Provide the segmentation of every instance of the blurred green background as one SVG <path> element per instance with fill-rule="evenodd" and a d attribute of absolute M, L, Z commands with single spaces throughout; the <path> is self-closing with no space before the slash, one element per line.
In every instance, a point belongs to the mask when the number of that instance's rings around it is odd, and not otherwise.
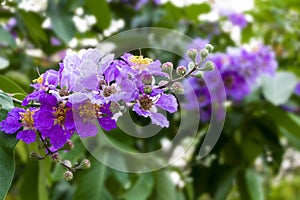
<path fill-rule="evenodd" d="M 299 107 L 300 97 L 290 91 L 281 92 L 265 97 L 260 86 L 238 104 L 232 103 L 227 107 L 227 116 L 223 132 L 217 144 L 209 155 L 202 159 L 198 159 L 197 155 L 209 123 L 202 123 L 199 127 L 199 136 L 193 144 L 193 151 L 184 157 L 181 164 L 167 167 L 161 170 L 143 174 L 124 173 L 104 166 L 88 154 L 78 138 L 74 138 L 75 149 L 63 155 L 65 159 L 75 162 L 88 157 L 92 163 L 92 168 L 84 171 L 77 172 L 73 181 L 67 183 L 62 176 L 64 170 L 59 166 L 52 164 L 50 160 L 34 161 L 28 159 L 28 154 L 37 147 L 18 142 L 15 153 L 15 174 L 6 199 L 42 200 L 46 199 L 57 200 L 79 199 L 104 200 L 108 199 L 141 200 L 147 199 L 168 200 L 207 200 L 211 199 L 220 200 L 226 199 L 259 200 L 296 200 L 300 199 L 300 126 Z M 0 74 L 0 89 L 4 91 L 9 87 L 13 88 L 19 85 L 27 94 L 31 91 L 30 86 L 31 80 L 38 77 L 37 69 L 41 73 L 50 68 L 59 69 L 58 64 L 70 50 L 93 47 L 110 36 L 132 28 L 145 27 L 161 27 L 179 31 L 193 38 L 209 39 L 215 48 L 215 52 L 225 52 L 227 47 L 240 47 L 255 41 L 259 41 L 266 45 L 270 45 L 275 53 L 279 71 L 284 71 L 292 74 L 295 80 L 299 81 L 300 73 L 299 65 L 300 37 L 300 0 L 275 0 L 235 1 L 173 1 L 97 0 L 1 0 L 0 15 Z M 126 148 L 148 150 L 159 148 L 162 139 L 171 139 L 178 123 L 175 115 L 172 119 L 172 127 L 151 140 L 132 140 L 117 130 L 111 133 L 111 139 L 122 143 Z M 175 55 L 169 55 L 165 57 L 155 50 L 144 50 L 143 55 L 163 60 L 169 59 L 177 64 L 181 58 Z M 230 12 L 242 13 L 248 24 L 244 27 L 235 26 L 225 13 Z M 286 95 L 286 100 L 277 105 L 276 98 L 281 95 Z M 285 80 L 277 83 L 283 91 Z M 12 81 L 10 87 L 6 78 Z"/>

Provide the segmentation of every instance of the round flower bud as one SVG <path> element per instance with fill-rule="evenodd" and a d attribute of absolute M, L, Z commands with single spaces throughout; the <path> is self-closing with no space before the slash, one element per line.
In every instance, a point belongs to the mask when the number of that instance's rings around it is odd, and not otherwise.
<path fill-rule="evenodd" d="M 189 57 L 190 58 L 194 61 L 196 58 L 197 54 L 197 50 L 195 49 L 189 49 L 187 52 L 187 54 Z"/>
<path fill-rule="evenodd" d="M 30 153 L 29 158 L 29 159 L 34 160 L 39 160 L 43 158 L 36 152 L 34 151 Z"/>
<path fill-rule="evenodd" d="M 152 92 L 152 88 L 151 85 L 147 85 L 144 87 L 144 91 L 146 94 L 150 94 Z"/>
<path fill-rule="evenodd" d="M 51 155 L 51 158 L 54 160 L 52 161 L 59 162 L 61 159 L 61 157 L 59 153 L 55 153 Z"/>
<path fill-rule="evenodd" d="M 91 167 L 91 164 L 89 160 L 88 159 L 84 159 L 84 161 L 83 159 L 79 166 L 80 169 L 87 169 Z"/>
<path fill-rule="evenodd" d="M 193 74 L 193 76 L 197 78 L 203 78 L 203 72 L 201 71 L 199 71 Z"/>
<path fill-rule="evenodd" d="M 167 62 L 163 64 L 162 67 L 162 71 L 167 72 L 171 72 L 173 69 L 173 63 L 171 62 Z"/>
<path fill-rule="evenodd" d="M 62 150 L 70 150 L 74 149 L 74 142 L 70 140 L 67 140 L 66 144 L 62 147 Z"/>
<path fill-rule="evenodd" d="M 214 47 L 210 44 L 206 44 L 205 49 L 206 49 L 211 53 L 214 49 Z"/>
<path fill-rule="evenodd" d="M 214 63 L 210 61 L 208 61 L 205 65 L 203 69 L 205 71 L 210 71 L 214 69 L 215 67 Z"/>
<path fill-rule="evenodd" d="M 143 84 L 147 85 L 151 85 L 153 80 L 153 79 L 152 75 L 148 74 L 143 74 L 141 79 Z"/>
<path fill-rule="evenodd" d="M 177 94 L 183 94 L 184 92 L 184 90 L 182 84 L 179 82 L 174 82 L 171 87 L 171 91 Z"/>
<path fill-rule="evenodd" d="M 71 181 L 73 178 L 73 173 L 71 171 L 68 171 L 64 172 L 63 176 L 66 181 Z"/>
<path fill-rule="evenodd" d="M 176 72 L 178 76 L 182 76 L 185 75 L 187 70 L 185 66 L 178 66 L 176 70 Z"/>
<path fill-rule="evenodd" d="M 209 52 L 207 49 L 202 49 L 200 52 L 201 58 L 204 59 L 208 56 Z"/>

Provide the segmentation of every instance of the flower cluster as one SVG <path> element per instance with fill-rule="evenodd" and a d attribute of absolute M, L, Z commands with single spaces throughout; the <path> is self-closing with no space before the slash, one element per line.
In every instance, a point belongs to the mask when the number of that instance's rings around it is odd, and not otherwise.
<path fill-rule="evenodd" d="M 74 53 L 66 56 L 60 64 L 60 70 L 56 71 L 51 69 L 47 71 L 33 82 L 34 91 L 24 99 L 22 105 L 28 108 L 15 108 L 10 111 L 7 118 L 0 123 L 0 129 L 8 134 L 12 134 L 18 131 L 17 138 L 27 143 L 35 142 L 38 134 L 42 140 L 47 141 L 52 146 L 48 146 L 50 151 L 55 151 L 63 147 L 73 134 L 76 129 L 79 137 L 95 136 L 98 131 L 98 123 L 104 130 L 109 131 L 117 127 L 116 122 L 118 117 L 122 115 L 122 111 L 129 107 L 140 116 L 149 117 L 153 123 L 162 127 L 169 127 L 169 122 L 164 115 L 158 112 L 158 108 L 173 113 L 177 111 L 177 101 L 174 95 L 166 93 L 165 89 L 155 83 L 155 77 L 159 76 L 169 81 L 169 73 L 163 72 L 160 61 L 133 55 L 129 53 L 124 54 L 119 60 L 114 60 L 114 55 L 105 55 L 97 49 L 90 49 L 86 50 L 81 50 L 78 54 Z"/>
<path fill-rule="evenodd" d="M 234 102 L 238 102 L 242 100 L 254 90 L 260 83 L 260 78 L 264 75 L 274 75 L 277 68 L 277 64 L 274 53 L 270 47 L 259 44 L 251 47 L 230 48 L 229 47 L 225 53 L 216 53 L 209 56 L 209 60 L 214 62 L 221 75 L 225 87 L 225 91 L 228 99 Z M 204 122 L 210 119 L 211 111 L 211 95 L 217 96 L 218 94 L 210 94 L 204 80 L 209 80 L 210 86 L 214 86 L 214 74 L 210 72 L 204 74 L 204 79 L 199 79 L 191 78 L 188 80 L 195 90 L 191 91 L 198 96 L 199 101 L 197 105 L 202 109 L 201 118 Z M 193 108 L 196 104 L 192 102 L 186 107 Z M 191 94 L 186 93 L 188 99 Z M 219 91 L 214 89 L 210 91 Z M 199 44 L 201 47 L 201 42 Z"/>

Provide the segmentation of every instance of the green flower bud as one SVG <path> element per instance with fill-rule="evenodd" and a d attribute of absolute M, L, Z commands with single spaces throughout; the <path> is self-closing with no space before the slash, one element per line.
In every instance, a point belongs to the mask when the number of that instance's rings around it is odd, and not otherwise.
<path fill-rule="evenodd" d="M 80 169 L 89 169 L 91 166 L 91 164 L 89 160 L 87 159 L 83 159 L 85 160 L 82 160 L 80 164 L 77 168 Z"/>
<path fill-rule="evenodd" d="M 208 56 L 209 52 L 207 49 L 202 49 L 200 52 L 201 58 L 204 59 Z"/>
<path fill-rule="evenodd" d="M 144 91 L 146 94 L 150 94 L 152 91 L 152 86 L 151 85 L 148 85 L 144 86 Z"/>
<path fill-rule="evenodd" d="M 179 82 L 174 82 L 171 87 L 171 91 L 177 94 L 183 94 L 184 92 L 184 90 L 182 84 Z"/>
<path fill-rule="evenodd" d="M 216 68 L 215 67 L 215 66 L 213 62 L 209 61 L 205 64 L 205 65 L 203 69 L 201 70 L 204 71 L 210 71 Z"/>
<path fill-rule="evenodd" d="M 56 162 L 59 162 L 61 159 L 61 157 L 59 153 L 55 153 L 51 155 L 52 160 Z"/>
<path fill-rule="evenodd" d="M 198 54 L 196 49 L 189 49 L 187 52 L 187 54 L 191 59 L 192 60 L 194 61 L 196 58 L 197 54 Z"/>
<path fill-rule="evenodd" d="M 71 181 L 73 178 L 73 173 L 71 171 L 68 171 L 64 172 L 63 176 L 66 181 Z"/>
<path fill-rule="evenodd" d="M 193 76 L 197 78 L 203 78 L 203 72 L 201 71 L 199 71 L 193 74 Z"/>
<path fill-rule="evenodd" d="M 168 72 L 171 72 L 173 69 L 173 63 L 171 62 L 167 62 L 163 64 L 162 67 L 162 71 L 170 73 Z"/>
<path fill-rule="evenodd" d="M 206 49 L 211 53 L 214 49 L 214 47 L 210 44 L 206 44 L 205 49 Z"/>
<path fill-rule="evenodd" d="M 70 140 L 67 140 L 66 144 L 60 149 L 63 150 L 70 150 L 74 149 L 74 142 Z"/>
<path fill-rule="evenodd" d="M 40 160 L 44 158 L 36 152 L 34 151 L 30 153 L 29 158 L 29 159 L 34 160 Z"/>
<path fill-rule="evenodd" d="M 184 76 L 186 74 L 187 68 L 184 66 L 178 66 L 176 70 L 177 75 L 180 76 Z"/>

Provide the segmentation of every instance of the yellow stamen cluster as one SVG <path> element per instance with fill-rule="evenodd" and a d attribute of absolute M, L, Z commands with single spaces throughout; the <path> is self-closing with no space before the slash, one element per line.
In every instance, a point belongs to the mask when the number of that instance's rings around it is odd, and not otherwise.
<path fill-rule="evenodd" d="M 153 103 L 151 99 L 147 96 L 146 95 L 141 97 L 140 96 L 139 101 L 140 105 L 142 109 L 147 110 L 148 110 L 152 107 Z"/>
<path fill-rule="evenodd" d="M 19 113 L 21 116 L 21 123 L 26 127 L 32 128 L 34 125 L 34 121 L 33 116 L 35 112 L 36 111 L 30 111 L 28 108 L 25 112 L 21 112 Z"/>
<path fill-rule="evenodd" d="M 93 104 L 89 101 L 88 100 L 85 104 L 79 107 L 79 113 L 80 117 L 83 117 L 83 121 L 86 122 L 96 118 L 96 117 L 98 118 L 102 117 L 102 115 L 100 111 L 101 105 L 95 104 Z"/>
<path fill-rule="evenodd" d="M 138 69 L 143 70 L 150 64 L 154 61 L 153 60 L 149 58 L 143 58 L 143 56 L 131 56 L 129 59 L 130 62 L 134 64 L 133 68 L 134 70 Z"/>
<path fill-rule="evenodd" d="M 56 118 L 54 122 L 56 124 L 60 124 L 60 125 L 64 124 L 66 117 L 66 112 L 70 109 L 68 108 L 67 108 L 63 105 L 62 104 L 59 108 L 55 108 L 55 112 L 54 114 Z"/>
<path fill-rule="evenodd" d="M 41 76 L 36 79 L 35 79 L 31 82 L 36 83 L 42 84 L 43 80 L 42 74 Z"/>

